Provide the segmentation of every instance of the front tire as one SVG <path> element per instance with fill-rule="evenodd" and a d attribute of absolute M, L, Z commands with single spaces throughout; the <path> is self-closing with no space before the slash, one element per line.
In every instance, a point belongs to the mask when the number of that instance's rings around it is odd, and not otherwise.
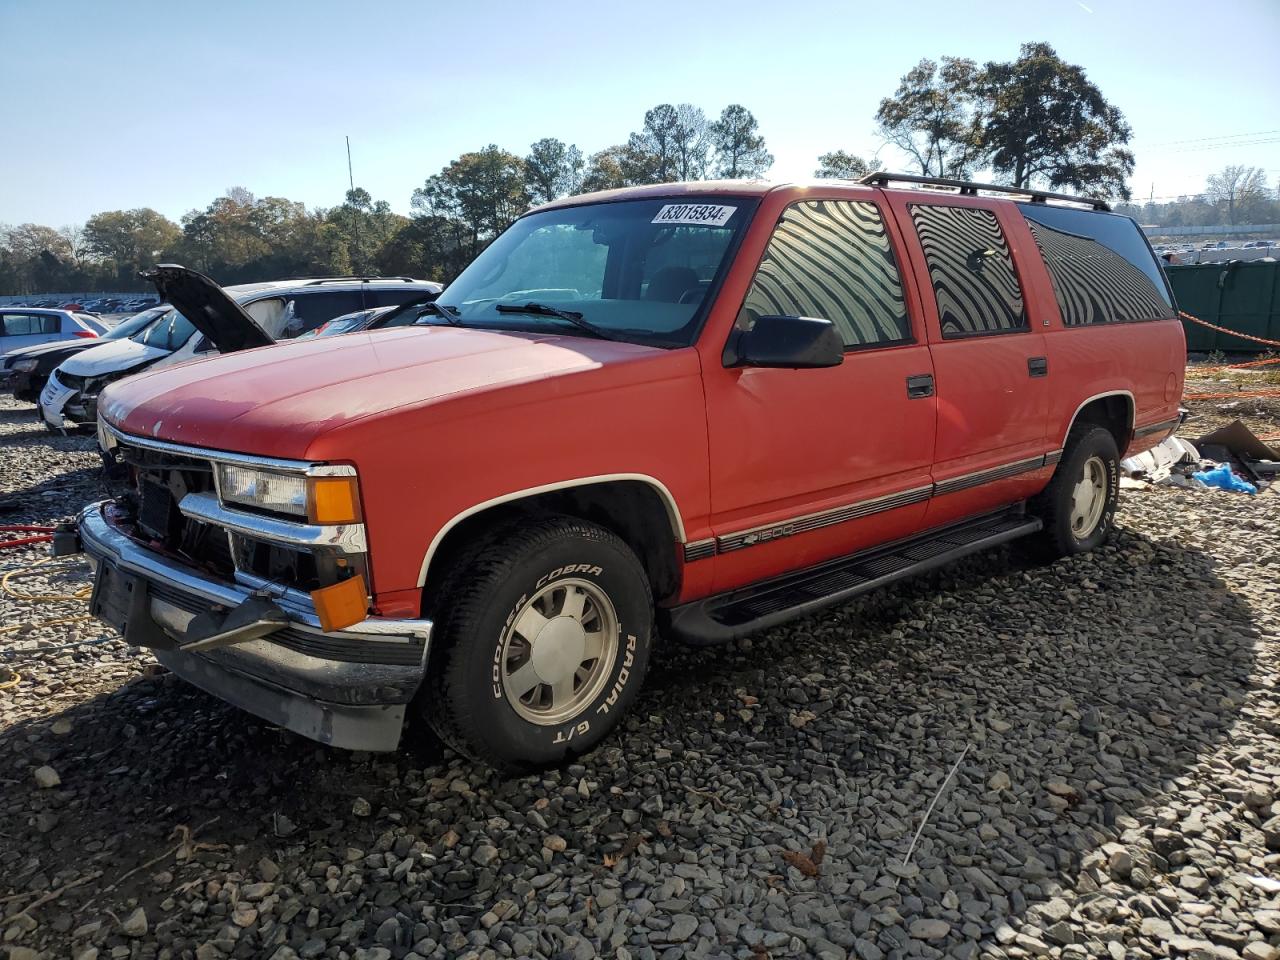
<path fill-rule="evenodd" d="M 450 746 L 505 773 L 557 765 L 594 748 L 616 725 L 637 694 L 649 659 L 653 629 L 652 597 L 645 571 L 633 551 L 610 530 L 576 518 L 554 517 L 525 523 L 477 551 L 451 578 L 434 607 L 439 610 L 428 681 L 424 686 L 422 708 L 431 727 Z"/>
<path fill-rule="evenodd" d="M 1091 424 L 1080 424 L 1070 431 L 1059 466 L 1045 490 L 1031 501 L 1030 511 L 1042 519 L 1044 527 L 1030 542 L 1034 552 L 1046 560 L 1075 555 L 1093 550 L 1107 541 L 1113 529 L 1119 486 L 1119 455 L 1115 439 L 1107 429 Z"/>

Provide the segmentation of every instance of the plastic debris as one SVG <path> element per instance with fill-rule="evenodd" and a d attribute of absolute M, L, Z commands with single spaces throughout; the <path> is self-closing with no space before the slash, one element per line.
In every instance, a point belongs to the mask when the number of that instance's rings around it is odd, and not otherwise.
<path fill-rule="evenodd" d="M 1208 487 L 1247 493 L 1252 495 L 1257 493 L 1257 489 L 1253 484 L 1246 482 L 1235 476 L 1229 464 L 1220 464 L 1214 468 L 1197 472 L 1192 475 L 1193 479 Z"/>
<path fill-rule="evenodd" d="M 1175 466 L 1188 462 L 1199 462 L 1200 454 L 1192 444 L 1176 436 L 1171 436 L 1156 446 L 1134 456 L 1121 461 L 1120 467 L 1123 474 L 1128 477 L 1142 479 L 1152 483 L 1158 483 L 1169 477 Z"/>

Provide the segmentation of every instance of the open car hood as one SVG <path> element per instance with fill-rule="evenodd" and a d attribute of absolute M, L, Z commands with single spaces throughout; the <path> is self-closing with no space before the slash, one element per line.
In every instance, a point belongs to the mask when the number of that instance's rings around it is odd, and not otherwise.
<path fill-rule="evenodd" d="M 217 284 L 206 276 L 180 265 L 162 264 L 139 274 L 155 286 L 162 300 L 170 303 L 181 313 L 223 354 L 251 348 L 270 345 L 275 342 L 249 314 Z"/>

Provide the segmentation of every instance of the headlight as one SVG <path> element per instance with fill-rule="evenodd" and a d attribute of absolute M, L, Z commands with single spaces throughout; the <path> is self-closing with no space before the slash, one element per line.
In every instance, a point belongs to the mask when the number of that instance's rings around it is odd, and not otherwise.
<path fill-rule="evenodd" d="M 39 362 L 37 359 L 25 359 L 17 361 L 13 364 L 12 369 L 17 372 L 28 373 L 35 371 Z"/>
<path fill-rule="evenodd" d="M 291 514 L 315 524 L 342 524 L 360 522 L 359 496 L 355 476 L 320 476 L 310 477 L 230 464 L 219 464 L 217 468 L 220 494 L 224 503 L 237 504 L 271 512 Z"/>

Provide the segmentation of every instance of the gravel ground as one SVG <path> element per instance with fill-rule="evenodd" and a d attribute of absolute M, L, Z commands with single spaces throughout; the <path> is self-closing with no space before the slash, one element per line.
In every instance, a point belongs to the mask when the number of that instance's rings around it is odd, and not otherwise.
<path fill-rule="evenodd" d="M 1118 537 L 1100 553 L 1044 567 L 1028 566 L 1008 551 L 989 555 L 721 650 L 662 649 L 634 712 L 601 750 L 564 770 L 502 782 L 425 738 L 397 756 L 329 751 L 249 717 L 159 671 L 117 639 L 43 654 L 29 648 L 104 637 L 92 620 L 0 633 L 0 662 L 17 667 L 19 682 L 0 692 L 0 941 L 10 960 L 126 958 L 727 957 L 1246 957 L 1280 957 L 1280 701 L 1276 686 L 1280 604 L 1276 530 L 1280 497 L 1154 488 L 1123 497 Z M 63 517 L 94 493 L 92 440 L 48 438 L 28 408 L 0 405 L 0 523 Z M 27 592 L 75 593 L 88 583 L 84 564 L 72 560 L 10 582 Z M 19 601 L 0 596 L 3 625 L 83 612 L 82 601 Z"/>

